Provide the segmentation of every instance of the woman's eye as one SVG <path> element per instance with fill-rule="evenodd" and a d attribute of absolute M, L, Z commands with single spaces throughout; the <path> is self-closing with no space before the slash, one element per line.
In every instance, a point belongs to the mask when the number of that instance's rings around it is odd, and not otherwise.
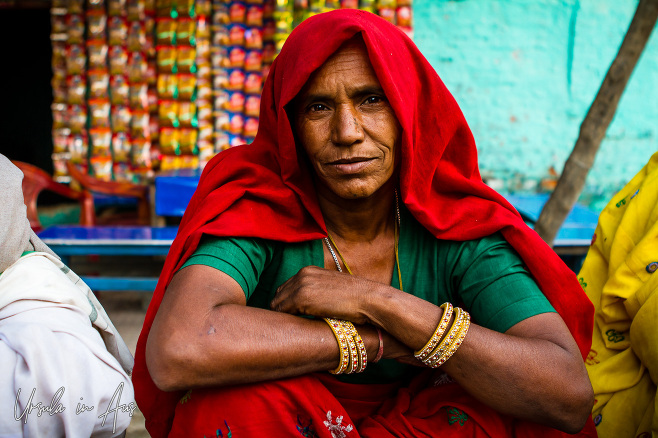
<path fill-rule="evenodd" d="M 364 103 L 369 104 L 374 104 L 382 102 L 384 100 L 382 97 L 378 96 L 370 96 L 368 97 L 367 97 Z"/>
<path fill-rule="evenodd" d="M 308 109 L 309 111 L 314 112 L 322 111 L 327 109 L 327 107 L 325 105 L 321 104 L 313 104 L 308 107 Z"/>

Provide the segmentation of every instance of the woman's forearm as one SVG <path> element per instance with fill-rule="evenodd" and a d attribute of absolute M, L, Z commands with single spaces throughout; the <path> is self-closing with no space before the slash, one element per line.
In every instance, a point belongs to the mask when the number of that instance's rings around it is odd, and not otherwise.
<path fill-rule="evenodd" d="M 329 326 L 322 320 L 314 320 L 236 304 L 225 304 L 211 309 L 203 322 L 188 321 L 184 326 L 177 326 L 175 330 L 163 330 L 168 324 L 159 327 L 154 325 L 147 344 L 147 356 L 150 360 L 149 369 L 157 385 L 163 390 L 176 390 L 188 388 L 227 385 L 278 379 L 337 368 L 339 358 L 338 344 Z M 368 349 L 369 357 L 376 356 L 379 341 L 375 328 L 359 327 L 359 331 Z"/>
<path fill-rule="evenodd" d="M 591 410 L 593 399 L 591 386 L 578 349 L 563 321 L 555 312 L 533 316 L 519 323 L 505 333 L 499 333 L 472 323 L 464 341 L 453 357 L 441 367 L 473 396 L 500 412 L 573 432 L 581 429 Z M 434 331 L 443 313 L 439 307 L 411 295 L 383 287 L 368 300 L 369 308 L 366 312 L 371 322 L 385 330 L 415 351 L 423 347 Z"/>

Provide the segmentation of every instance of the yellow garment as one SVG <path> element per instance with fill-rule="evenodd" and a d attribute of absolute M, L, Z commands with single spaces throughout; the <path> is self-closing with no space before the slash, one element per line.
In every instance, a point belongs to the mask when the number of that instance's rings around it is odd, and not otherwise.
<path fill-rule="evenodd" d="M 604 438 L 645 437 L 658 436 L 658 414 L 655 403 L 658 374 L 658 222 L 658 153 L 655 153 L 641 171 L 615 196 L 601 213 L 593 242 L 578 277 L 584 290 L 595 305 L 595 320 L 592 347 L 585 363 L 594 389 L 596 402 L 593 408 L 593 415 L 599 437 Z"/>

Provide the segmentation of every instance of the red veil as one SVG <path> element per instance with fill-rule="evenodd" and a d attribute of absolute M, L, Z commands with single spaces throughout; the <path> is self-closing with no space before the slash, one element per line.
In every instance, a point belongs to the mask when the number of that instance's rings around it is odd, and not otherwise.
<path fill-rule="evenodd" d="M 500 231 L 521 256 L 548 299 L 566 322 L 584 357 L 589 352 L 593 322 L 593 308 L 573 274 L 535 232 L 528 228 L 513 207 L 502 197 L 482 182 L 478 168 L 476 147 L 470 130 L 456 102 L 431 66 L 410 39 L 394 26 L 377 16 L 363 11 L 343 9 L 310 17 L 293 31 L 273 65 L 262 94 L 259 131 L 252 145 L 230 149 L 217 155 L 205 168 L 198 187 L 184 215 L 149 307 L 138 343 L 133 378 L 138 405 L 146 417 L 147 427 L 153 436 L 165 435 L 171 424 L 174 406 L 183 394 L 161 392 L 153 383 L 145 364 L 145 345 L 153 320 L 173 274 L 193 252 L 203 234 L 223 236 L 250 236 L 289 242 L 319 239 L 327 234 L 308 169 L 299 155 L 285 107 L 297 94 L 313 72 L 348 39 L 360 33 L 365 43 L 373 68 L 402 127 L 400 182 L 401 199 L 416 219 L 439 239 L 458 240 L 476 239 Z"/>

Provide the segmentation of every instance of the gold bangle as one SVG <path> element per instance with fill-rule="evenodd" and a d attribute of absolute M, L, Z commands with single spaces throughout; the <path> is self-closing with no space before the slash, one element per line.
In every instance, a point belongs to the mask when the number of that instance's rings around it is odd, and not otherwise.
<path fill-rule="evenodd" d="M 359 353 L 354 338 L 353 333 L 355 329 L 352 323 L 348 321 L 342 320 L 340 321 L 346 334 L 346 339 L 349 347 L 350 355 L 350 362 L 345 373 L 350 374 L 355 373 L 359 366 Z"/>
<path fill-rule="evenodd" d="M 440 367 L 442 365 L 453 355 L 463 342 L 468 331 L 470 324 L 470 315 L 464 310 L 465 315 L 465 319 L 458 336 L 452 343 L 449 347 L 445 354 L 437 361 L 433 367 L 436 368 Z"/>
<path fill-rule="evenodd" d="M 444 311 L 441 319 L 435 331 L 425 346 L 414 353 L 416 358 L 422 361 L 426 360 L 432 352 L 441 339 L 450 321 L 453 311 L 453 307 L 450 302 L 446 302 L 439 307 L 445 310 Z"/>
<path fill-rule="evenodd" d="M 343 326 L 339 320 L 331 318 L 324 318 L 324 319 L 330 327 L 334 334 L 338 343 L 339 347 L 340 359 L 338 367 L 334 370 L 329 370 L 330 373 L 335 374 L 341 374 L 345 372 L 349 364 L 350 359 L 349 358 L 350 353 L 347 341 L 348 334 L 346 334 Z"/>
<path fill-rule="evenodd" d="M 347 321 L 343 321 L 344 326 L 348 329 L 348 335 L 352 336 L 354 341 L 356 352 L 358 353 L 356 361 L 350 369 L 349 373 L 353 372 L 358 373 L 363 372 L 367 365 L 367 351 L 364 343 L 361 337 L 355 327 L 351 322 Z"/>
<path fill-rule="evenodd" d="M 423 361 L 428 367 L 433 367 L 437 360 L 442 356 L 459 333 L 463 320 L 465 312 L 460 308 L 456 307 L 455 309 L 455 317 L 451 328 L 433 352 Z"/>

